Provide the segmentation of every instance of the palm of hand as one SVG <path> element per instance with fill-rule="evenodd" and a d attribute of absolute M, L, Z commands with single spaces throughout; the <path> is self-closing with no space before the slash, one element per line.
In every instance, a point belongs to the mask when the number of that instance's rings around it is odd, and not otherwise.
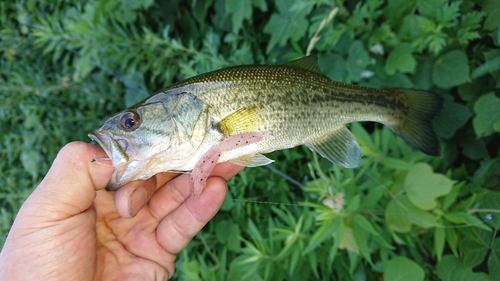
<path fill-rule="evenodd" d="M 170 174 L 160 174 L 146 181 L 134 182 L 121 188 L 113 194 L 103 190 L 112 172 L 112 168 L 92 165 L 89 159 L 105 156 L 100 148 L 82 143 L 72 143 L 61 150 L 49 173 L 23 206 L 18 215 L 0 255 L 0 280 L 165 280 L 173 275 L 176 256 L 219 209 L 225 196 L 226 188 L 225 181 L 240 171 L 241 167 L 229 164 L 223 164 L 216 167 L 202 195 L 195 197 L 189 195 L 189 175 L 185 174 L 175 178 Z M 134 218 L 130 218 L 142 209 Z"/>

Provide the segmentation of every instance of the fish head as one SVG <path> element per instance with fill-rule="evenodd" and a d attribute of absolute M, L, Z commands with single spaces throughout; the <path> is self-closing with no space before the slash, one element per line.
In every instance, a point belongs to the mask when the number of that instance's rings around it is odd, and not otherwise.
<path fill-rule="evenodd" d="M 99 143 L 110 159 L 115 169 L 106 190 L 115 190 L 127 183 L 136 180 L 144 180 L 158 173 L 173 170 L 188 170 L 190 166 L 186 162 L 190 157 L 200 146 L 204 139 L 209 126 L 207 110 L 202 101 L 194 95 L 189 93 L 170 94 L 160 93 L 108 119 L 101 128 L 90 133 L 88 137 Z"/>

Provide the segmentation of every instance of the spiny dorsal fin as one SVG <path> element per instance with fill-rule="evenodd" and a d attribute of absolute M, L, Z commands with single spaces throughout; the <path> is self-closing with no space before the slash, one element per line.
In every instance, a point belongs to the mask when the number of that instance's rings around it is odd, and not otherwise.
<path fill-rule="evenodd" d="M 304 69 L 321 74 L 322 74 L 322 72 L 319 66 L 318 61 L 317 55 L 310 55 L 284 64 L 284 66 L 290 66 Z"/>
<path fill-rule="evenodd" d="M 218 127 L 223 133 L 226 137 L 238 134 L 258 131 L 258 126 L 263 123 L 262 115 L 259 111 L 257 105 L 253 105 L 246 107 L 242 108 L 232 113 L 219 122 Z"/>
<path fill-rule="evenodd" d="M 341 126 L 339 129 L 330 134 L 310 143 L 306 144 L 309 148 L 317 152 L 322 156 L 332 162 L 347 168 L 354 168 L 359 164 L 362 154 L 359 144 L 355 137 L 345 126 Z"/>

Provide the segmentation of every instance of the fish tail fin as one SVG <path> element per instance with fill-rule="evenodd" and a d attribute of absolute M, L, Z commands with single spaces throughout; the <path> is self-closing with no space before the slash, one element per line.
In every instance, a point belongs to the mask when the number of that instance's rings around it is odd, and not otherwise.
<path fill-rule="evenodd" d="M 392 89 L 397 95 L 401 95 L 405 97 L 406 103 L 408 109 L 405 117 L 396 124 L 389 125 L 394 132 L 415 148 L 431 156 L 440 156 L 440 145 L 438 137 L 433 127 L 433 120 L 441 111 L 444 101 L 442 97 L 434 93 L 430 92 L 406 89 Z"/>

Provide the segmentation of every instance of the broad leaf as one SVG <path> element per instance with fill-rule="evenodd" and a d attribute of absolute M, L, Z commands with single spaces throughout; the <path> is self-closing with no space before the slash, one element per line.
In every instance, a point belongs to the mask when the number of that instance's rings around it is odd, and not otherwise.
<path fill-rule="evenodd" d="M 421 266 L 415 262 L 405 257 L 401 256 L 397 256 L 390 260 L 384 267 L 384 281 L 419 281 L 424 280 L 425 273 Z"/>
<path fill-rule="evenodd" d="M 441 263 L 440 261 L 436 267 L 437 271 L 437 274 L 442 281 L 472 281 L 470 280 L 479 281 L 492 281 L 485 273 L 473 273 L 472 268 L 464 267 L 459 258 L 449 255 L 442 257 Z"/>
<path fill-rule="evenodd" d="M 405 73 L 412 73 L 415 71 L 417 63 L 412 53 L 412 48 L 410 44 L 401 44 L 389 54 L 385 65 L 385 69 L 388 75 L 392 75 L 399 71 Z"/>
<path fill-rule="evenodd" d="M 466 82 L 470 81 L 469 74 L 469 66 L 467 61 L 467 57 L 463 51 L 454 50 L 447 53 L 436 60 L 432 72 L 432 77 L 433 83 L 442 88 L 450 88 Z"/>
<path fill-rule="evenodd" d="M 418 207 L 423 210 L 430 210 L 437 207 L 436 198 L 447 194 L 453 186 L 453 181 L 443 175 L 432 172 L 432 167 L 425 163 L 417 163 L 414 167 L 408 174 L 405 180 L 405 187 L 409 200 Z"/>
<path fill-rule="evenodd" d="M 474 106 L 474 111 L 476 115 L 473 119 L 473 126 L 477 136 L 481 137 L 485 137 L 499 131 L 495 129 L 495 125 L 500 119 L 500 99 L 492 92 L 491 92 L 480 97 L 476 102 Z"/>

